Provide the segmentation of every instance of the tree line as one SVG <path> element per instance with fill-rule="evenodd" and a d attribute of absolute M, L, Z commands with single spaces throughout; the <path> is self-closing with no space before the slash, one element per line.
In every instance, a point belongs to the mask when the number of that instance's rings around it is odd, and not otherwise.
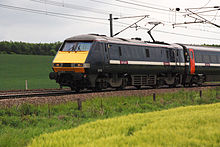
<path fill-rule="evenodd" d="M 0 42 L 0 54 L 17 54 L 34 55 L 50 55 L 54 56 L 58 50 L 62 43 L 63 42 L 47 43 L 33 43 L 19 42 L 7 41 L 4 41 Z M 214 45 L 203 44 L 203 46 L 209 46 L 216 47 L 220 47 L 220 45 Z"/>
<path fill-rule="evenodd" d="M 220 47 L 220 45 L 214 45 L 216 44 L 209 45 L 211 44 L 204 44 L 204 46 L 215 47 Z"/>
<path fill-rule="evenodd" d="M 17 54 L 34 55 L 50 55 L 54 56 L 58 50 L 62 43 L 63 42 L 47 43 L 33 43 L 19 42 L 7 41 L 4 41 L 0 42 L 0 54 Z"/>

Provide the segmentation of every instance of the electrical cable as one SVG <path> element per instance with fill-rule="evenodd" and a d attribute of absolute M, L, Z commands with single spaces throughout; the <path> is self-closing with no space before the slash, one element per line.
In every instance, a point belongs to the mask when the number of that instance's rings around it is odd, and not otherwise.
<path fill-rule="evenodd" d="M 181 36 L 189 37 L 193 38 L 197 38 L 198 40 L 198 38 L 202 39 L 215 40 L 220 41 L 220 39 L 213 38 L 209 37 L 204 37 L 192 35 L 188 35 L 180 33 L 168 32 L 169 31 L 155 30 L 153 31 L 163 33 L 169 34 Z M 141 28 L 139 29 L 143 29 L 145 28 Z M 146 30 L 150 30 L 148 29 L 146 28 Z"/>
<path fill-rule="evenodd" d="M 33 9 L 20 7 L 8 5 L 2 4 L 0 4 L 0 7 L 9 9 L 22 11 L 27 12 L 39 14 L 54 16 L 62 18 L 65 18 L 75 20 L 90 22 L 102 24 L 109 24 L 107 23 L 94 21 L 79 19 L 80 18 L 100 20 L 104 20 L 107 21 L 107 19 L 101 18 L 91 17 L 87 16 L 83 16 L 77 15 L 67 14 L 55 12 L 40 10 Z M 72 18 L 75 17 L 77 18 Z"/>
<path fill-rule="evenodd" d="M 153 4 L 148 2 L 144 2 L 137 0 L 131 0 L 139 3 L 141 3 L 154 6 L 165 8 L 169 9 L 171 7 L 161 6 L 163 5 Z"/>
<path fill-rule="evenodd" d="M 217 16 L 219 11 L 217 11 L 216 14 L 211 21 L 212 21 L 216 20 L 216 16 Z"/>
<path fill-rule="evenodd" d="M 109 13 L 119 16 L 121 15 L 117 12 L 112 11 L 106 12 L 105 10 L 97 9 L 89 7 L 77 5 L 68 3 L 64 3 L 51 0 L 29 0 L 31 1 L 41 3 L 45 3 L 50 5 L 62 7 L 67 8 L 74 9 L 78 10 L 83 11 L 91 12 L 99 14 L 107 14 L 105 15 L 111 14 Z"/>
<path fill-rule="evenodd" d="M 72 17 L 76 17 L 89 19 L 104 20 L 108 20 L 104 18 L 93 17 L 85 16 L 78 15 L 68 14 L 55 12 L 44 10 L 46 11 L 42 10 L 39 10 L 27 8 L 20 7 L 8 5 L 2 4 L 0 4 L 0 7 L 11 9 L 21 10 L 26 11 L 34 12 L 43 13 L 48 13 L 56 15 L 60 15 Z"/>
<path fill-rule="evenodd" d="M 197 38 L 211 40 L 216 40 L 220 41 L 219 39 L 207 37 L 196 36 L 194 35 L 190 35 L 179 33 L 170 32 L 166 31 L 159 30 L 155 30 L 153 31 L 163 33 L 175 35 L 188 37 Z M 147 28 L 143 27 L 139 27 L 139 29 L 146 30 L 150 30 Z M 121 22 L 116 22 L 124 25 L 129 25 L 129 24 Z M 214 33 L 219 34 L 218 32 L 214 32 Z M 211 33 L 213 33 L 212 31 Z"/>
<path fill-rule="evenodd" d="M 26 8 L 14 6 L 2 4 L 0 4 L 0 7 L 9 9 L 23 11 L 31 13 L 42 14 L 52 16 L 64 18 L 75 20 L 89 22 L 101 24 L 108 25 L 110 24 L 107 23 L 94 21 L 86 20 L 75 18 L 72 17 L 77 17 L 89 19 L 96 19 L 103 20 L 107 20 L 107 19 L 92 17 L 85 16 L 73 15 L 60 13 L 47 11 L 31 9 L 30 8 Z M 215 38 L 203 37 L 199 36 L 189 35 L 179 33 L 167 32 L 169 31 L 154 30 L 157 32 L 165 33 L 170 34 L 183 36 L 190 37 L 205 39 L 214 40 L 218 40 L 218 41 L 220 40 Z M 118 25 L 116 26 L 123 27 L 125 26 L 120 25 Z M 150 29 L 144 28 L 145 30 L 149 30 Z M 125 23 L 123 23 L 123 25 L 127 24 Z M 140 29 L 144 29 L 142 28 L 144 27 L 140 28 Z"/>
<path fill-rule="evenodd" d="M 164 9 L 150 6 L 140 4 L 136 3 L 123 0 L 115 0 L 119 2 L 128 4 L 137 6 L 142 7 L 153 9 L 163 11 L 169 12 L 171 10 L 167 9 Z"/>
<path fill-rule="evenodd" d="M 97 0 L 90 0 L 90 1 L 103 4 L 107 5 L 114 6 L 122 8 L 132 9 L 135 10 L 142 11 L 146 12 L 146 9 L 142 9 L 134 7 L 124 6 L 116 4 L 105 2 Z M 161 12 L 153 11 L 149 11 L 147 12 L 159 13 Z"/>
<path fill-rule="evenodd" d="M 200 10 L 201 9 L 202 9 L 208 5 L 211 1 L 212 0 L 208 0 L 208 1 L 204 6 L 197 8 L 198 9 L 193 12 L 195 12 Z"/>
<path fill-rule="evenodd" d="M 123 5 L 114 4 L 110 3 L 97 0 L 90 0 L 90 1 L 98 3 L 106 4 L 107 5 L 114 6 L 122 8 L 132 9 L 135 10 L 142 11 L 146 13 L 146 10 L 149 14 L 150 12 L 153 13 L 157 13 L 161 15 L 168 15 L 170 14 L 165 12 L 161 14 L 161 12 L 157 11 L 150 10 L 152 11 L 150 11 L 145 9 L 141 9 L 136 7 L 122 6 Z"/>

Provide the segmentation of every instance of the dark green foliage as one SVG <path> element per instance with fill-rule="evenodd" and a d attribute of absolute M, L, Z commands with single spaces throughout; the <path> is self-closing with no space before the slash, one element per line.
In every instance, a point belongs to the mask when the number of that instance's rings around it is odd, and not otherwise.
<path fill-rule="evenodd" d="M 33 43 L 17 42 L 9 41 L 11 42 L 6 41 L 2 41 L 1 43 L 0 41 L 0 54 L 17 54 L 34 55 L 52 55 L 54 56 L 58 50 L 62 43 L 61 42 L 49 43 Z"/>
<path fill-rule="evenodd" d="M 198 91 L 187 91 L 181 90 L 176 93 L 169 93 L 160 95 L 156 95 L 156 101 L 153 101 L 153 96 L 147 96 L 139 97 L 141 96 L 118 97 L 96 98 L 85 101 L 82 102 L 82 110 L 78 110 L 77 102 L 70 102 L 66 104 L 52 105 L 44 104 L 46 105 L 37 106 L 29 104 L 24 104 L 20 106 L 15 106 L 11 108 L 4 108 L 0 109 L 0 147 L 9 146 L 25 146 L 33 138 L 40 135 L 40 134 L 52 132 L 59 130 L 72 128 L 88 122 L 94 121 L 98 119 L 103 119 L 107 118 L 114 117 L 136 113 L 143 113 L 163 110 L 176 107 L 203 104 L 208 104 L 213 103 L 220 102 L 220 99 L 216 98 L 216 89 L 210 89 L 210 90 L 203 91 L 203 95 L 201 99 Z M 135 127 L 129 126 L 125 132 L 125 136 L 132 136 L 134 131 L 135 131 Z M 217 90 L 220 97 L 220 89 Z"/>
<path fill-rule="evenodd" d="M 205 44 L 203 44 L 203 46 L 207 46 L 214 47 L 220 47 L 220 45 L 211 44 L 213 45 Z"/>

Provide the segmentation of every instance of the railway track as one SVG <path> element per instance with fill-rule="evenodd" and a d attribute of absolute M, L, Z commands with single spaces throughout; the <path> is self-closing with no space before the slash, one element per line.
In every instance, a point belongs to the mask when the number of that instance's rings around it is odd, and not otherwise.
<path fill-rule="evenodd" d="M 162 87 L 158 89 L 154 89 L 149 87 L 143 87 L 142 89 L 138 90 L 136 88 L 132 87 L 127 87 L 126 89 L 122 90 L 114 90 L 112 89 L 100 91 L 99 92 L 87 91 L 86 90 L 79 93 L 74 92 L 70 92 L 72 91 L 66 89 L 65 91 L 59 90 L 58 91 L 52 90 L 53 94 L 49 89 L 45 94 L 39 93 L 34 93 L 28 92 L 28 94 L 21 93 L 19 94 L 14 92 L 7 94 L 6 93 L 1 95 L 2 92 L 0 92 L 0 108 L 5 108 L 14 106 L 18 106 L 26 103 L 35 105 L 39 105 L 52 104 L 52 105 L 61 104 L 69 102 L 74 102 L 79 100 L 82 101 L 86 101 L 86 100 L 98 97 L 102 98 L 117 97 L 128 97 L 133 96 L 137 97 L 150 96 L 158 95 L 168 93 L 173 93 L 182 90 L 191 92 L 192 91 L 197 91 L 199 95 L 201 91 L 209 89 L 214 89 L 219 90 L 218 94 L 220 94 L 219 85 L 211 84 L 213 85 L 207 85 L 200 87 L 194 87 L 182 88 L 184 87 L 174 88 Z"/>
<path fill-rule="evenodd" d="M 57 96 L 67 95 L 76 94 L 80 94 L 93 93 L 93 91 L 89 90 L 84 90 L 79 93 L 77 93 L 68 89 L 63 90 L 57 89 L 55 90 L 39 90 L 17 91 L 5 91 L 0 92 L 0 100 L 5 99 L 14 99 L 19 98 L 36 97 L 40 97 Z M 211 84 L 206 84 L 201 87 L 215 87 L 220 86 L 220 84 L 216 84 L 215 83 Z M 132 87 L 128 87 L 120 91 L 133 90 L 137 90 L 136 88 Z M 107 92 L 116 91 L 113 89 L 106 89 L 98 92 Z M 144 87 L 139 90 L 153 89 L 150 87 Z M 167 87 L 163 86 L 165 87 L 161 87 L 158 89 L 172 89 Z M 176 87 L 179 88 L 184 88 L 182 87 Z M 191 88 L 189 87 L 184 87 L 187 88 Z M 116 90 L 118 91 L 120 90 Z"/>
<path fill-rule="evenodd" d="M 37 97 L 54 96 L 58 96 L 63 95 L 74 94 L 75 92 L 68 90 L 31 90 L 29 91 L 14 91 L 0 92 L 0 100 L 3 99 L 9 99 L 20 98 L 33 97 Z"/>

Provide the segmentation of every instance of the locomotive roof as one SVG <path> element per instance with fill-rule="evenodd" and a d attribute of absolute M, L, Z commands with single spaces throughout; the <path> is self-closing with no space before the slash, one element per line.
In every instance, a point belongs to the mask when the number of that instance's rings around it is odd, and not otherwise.
<path fill-rule="evenodd" d="M 188 48 L 191 48 L 195 50 L 208 51 L 220 52 L 220 48 L 218 47 L 202 46 L 200 46 L 196 45 L 198 46 L 194 45 L 184 45 Z"/>
<path fill-rule="evenodd" d="M 146 45 L 155 46 L 155 45 L 159 47 L 172 47 L 174 46 L 166 43 L 160 43 L 146 42 L 139 40 L 132 39 L 128 39 L 113 37 L 109 37 L 105 35 L 92 34 L 88 34 L 86 35 L 80 35 L 69 38 L 68 38 L 64 41 L 100 41 L 112 43 L 128 44 L 141 45 L 141 44 Z"/>
<path fill-rule="evenodd" d="M 80 35 L 69 38 L 68 38 L 64 41 L 101 41 L 111 43 L 127 44 L 134 45 L 145 45 L 155 47 L 162 47 L 171 48 L 182 49 L 182 47 L 180 45 L 176 44 L 169 44 L 163 43 L 145 42 L 140 40 L 128 39 L 113 37 L 109 37 L 105 35 L 93 34 L 88 34 L 84 35 Z M 220 52 L 220 48 L 216 47 L 200 46 L 189 45 L 183 44 L 187 48 L 191 48 L 196 50 L 207 51 L 213 51 Z"/>

